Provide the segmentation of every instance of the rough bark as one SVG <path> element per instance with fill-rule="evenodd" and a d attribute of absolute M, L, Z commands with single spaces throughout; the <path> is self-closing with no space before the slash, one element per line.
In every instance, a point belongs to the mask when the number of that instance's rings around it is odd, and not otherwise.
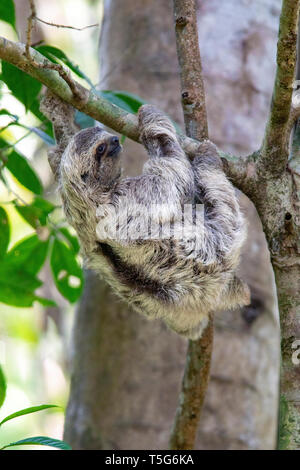
<path fill-rule="evenodd" d="M 174 0 L 174 15 L 176 36 L 177 54 L 179 63 L 181 83 L 181 96 L 186 132 L 188 136 L 198 140 L 208 139 L 208 127 L 205 100 L 205 93 L 203 81 L 202 68 L 198 39 L 196 2 L 187 0 Z"/>

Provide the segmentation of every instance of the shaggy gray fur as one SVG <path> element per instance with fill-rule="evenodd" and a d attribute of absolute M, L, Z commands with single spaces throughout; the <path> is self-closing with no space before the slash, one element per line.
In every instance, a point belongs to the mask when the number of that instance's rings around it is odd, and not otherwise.
<path fill-rule="evenodd" d="M 236 275 L 241 247 L 246 237 L 245 221 L 241 213 L 234 189 L 223 173 L 222 166 L 215 147 L 209 143 L 203 143 L 201 153 L 190 163 L 178 141 L 174 127 L 170 120 L 153 106 L 145 105 L 140 108 L 138 116 L 142 142 L 148 151 L 149 157 L 141 176 L 121 179 L 120 148 L 116 137 L 98 127 L 82 130 L 70 139 L 60 161 L 50 153 L 50 164 L 58 179 L 66 217 L 78 234 L 86 266 L 95 270 L 109 283 L 122 299 L 126 300 L 134 309 L 151 319 L 160 318 L 174 331 L 194 340 L 199 338 L 207 324 L 210 312 L 249 304 L 249 288 Z M 184 204 L 204 204 L 204 218 L 195 231 L 195 209 L 185 228 L 185 236 L 179 236 L 182 219 L 182 209 Z M 100 235 L 115 222 L 109 207 L 120 210 L 125 216 L 118 221 L 118 238 Z M 155 203 L 163 206 L 152 214 L 158 228 L 154 230 L 154 238 L 149 239 L 147 212 Z M 170 236 L 162 239 L 160 229 L 167 226 L 171 227 Z M 130 236 L 132 229 L 141 231 L 137 239 Z M 136 212 L 136 206 L 145 208 L 142 216 Z"/>

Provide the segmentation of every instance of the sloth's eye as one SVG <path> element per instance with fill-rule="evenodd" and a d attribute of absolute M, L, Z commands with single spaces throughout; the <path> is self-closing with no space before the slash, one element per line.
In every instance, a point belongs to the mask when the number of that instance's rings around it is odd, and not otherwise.
<path fill-rule="evenodd" d="M 96 150 L 96 157 L 99 161 L 102 155 L 103 155 L 105 151 L 107 146 L 105 145 L 107 144 L 103 143 L 99 145 Z"/>
<path fill-rule="evenodd" d="M 85 183 L 86 179 L 87 181 L 88 173 L 84 172 L 86 173 L 81 174 L 81 178 Z"/>

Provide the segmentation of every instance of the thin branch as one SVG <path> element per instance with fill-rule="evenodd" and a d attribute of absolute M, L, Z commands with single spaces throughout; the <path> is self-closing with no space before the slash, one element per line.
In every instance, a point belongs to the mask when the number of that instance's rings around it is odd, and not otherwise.
<path fill-rule="evenodd" d="M 139 143 L 139 132 L 137 119 L 136 115 L 128 112 L 96 94 L 94 90 L 89 90 L 74 80 L 76 88 L 80 90 L 81 99 L 79 100 L 74 96 L 65 80 L 61 76 L 58 72 L 51 67 L 52 63 L 37 51 L 31 48 L 29 50 L 31 61 L 26 55 L 26 46 L 22 43 L 16 43 L 0 36 L 0 59 L 4 60 L 15 66 L 28 74 L 43 84 L 50 90 L 67 103 L 110 128 L 119 133 Z M 251 198 L 250 190 L 252 184 L 248 181 L 254 170 L 248 171 L 252 163 L 251 158 L 244 160 L 222 152 L 219 152 L 223 160 L 228 159 L 228 163 L 223 169 L 235 185 Z M 180 133 L 179 137 L 182 147 L 191 159 L 197 152 L 201 152 L 201 143 Z M 36 64 L 43 64 L 43 67 L 36 67 Z"/>
<path fill-rule="evenodd" d="M 181 91 L 182 104 L 187 135 L 198 140 L 208 139 L 208 130 L 205 101 L 205 96 L 202 72 L 200 53 L 198 42 L 198 36 L 196 10 L 196 6 L 195 1 L 185 0 L 174 0 L 174 14 L 176 37 L 177 53 L 180 67 Z"/>
<path fill-rule="evenodd" d="M 213 342 L 213 320 L 211 316 L 209 324 L 200 340 L 194 341 L 189 341 L 186 363 L 182 384 L 182 388 L 179 398 L 179 402 L 171 435 L 170 446 L 170 450 L 191 450 L 194 446 L 199 419 L 200 412 L 202 408 L 208 383 Z"/>
<path fill-rule="evenodd" d="M 75 98 L 68 85 L 58 72 L 51 67 L 51 64 L 55 65 L 34 49 L 30 48 L 30 56 L 35 64 L 41 64 L 45 67 L 37 67 L 26 57 L 26 48 L 24 44 L 7 40 L 6 38 L 0 37 L 0 58 L 19 68 L 43 84 L 64 101 L 98 121 L 120 133 L 136 141 L 139 141 L 138 125 L 136 116 L 124 110 L 98 95 L 95 92 L 84 87 L 74 80 L 74 82 L 84 99 L 78 100 Z"/>
<path fill-rule="evenodd" d="M 34 19 L 36 15 L 36 11 L 34 2 L 33 0 L 29 0 L 29 3 L 31 12 L 27 20 L 26 42 L 25 51 L 26 49 L 26 56 L 30 61 L 31 59 L 30 51 L 31 41 L 32 32 L 34 21 Z"/>
<path fill-rule="evenodd" d="M 35 61 L 32 56 L 31 51 L 31 38 L 34 21 L 36 18 L 36 10 L 34 0 L 29 0 L 29 3 L 31 12 L 28 18 L 27 23 L 27 33 L 26 38 L 25 53 L 26 57 L 32 66 L 36 68 L 45 69 L 51 69 L 57 71 L 60 75 L 63 80 L 67 83 L 72 93 L 77 100 L 83 99 L 83 95 L 81 95 L 81 90 L 77 87 L 76 83 L 72 78 L 69 71 L 65 70 L 63 66 L 59 64 L 55 64 L 49 61 L 41 63 Z"/>
<path fill-rule="evenodd" d="M 200 140 L 208 138 L 208 129 L 205 102 L 205 96 L 198 39 L 196 11 L 196 0 L 173 0 L 177 51 L 180 69 L 181 83 L 182 103 L 185 121 L 186 132 L 189 137 Z M 198 341 L 189 341 L 185 368 L 179 402 L 170 439 L 170 449 L 175 450 L 190 450 L 194 448 L 199 420 L 208 384 L 213 340 L 213 313 L 211 313 L 209 323 Z"/>
<path fill-rule="evenodd" d="M 277 68 L 270 114 L 265 133 L 259 164 L 260 167 L 275 175 L 280 175 L 285 170 L 289 154 L 289 148 L 290 128 L 289 123 L 293 90 L 295 76 L 297 53 L 297 35 L 299 11 L 300 0 L 283 0 L 279 26 L 279 35 L 277 51 Z"/>
<path fill-rule="evenodd" d="M 93 27 L 98 27 L 99 25 L 98 23 L 90 25 L 85 26 L 81 28 L 76 27 L 68 25 L 63 25 L 50 22 L 48 22 L 36 16 L 35 15 L 35 20 L 39 21 L 40 22 L 49 26 L 59 28 L 70 29 L 78 31 L 82 31 Z"/>

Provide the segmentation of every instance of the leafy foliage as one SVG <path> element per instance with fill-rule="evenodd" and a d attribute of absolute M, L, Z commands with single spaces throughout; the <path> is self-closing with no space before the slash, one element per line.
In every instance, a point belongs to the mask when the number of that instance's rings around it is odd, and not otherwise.
<path fill-rule="evenodd" d="M 35 234 L 16 244 L 3 258 L 0 265 L 0 301 L 12 305 L 23 307 L 30 307 L 35 300 L 44 300 L 34 294 L 37 288 L 41 286 L 41 281 L 36 276 L 45 261 L 48 249 L 48 241 L 42 242 Z"/>
<path fill-rule="evenodd" d="M 21 184 L 31 191 L 37 194 L 42 194 L 42 188 L 41 183 L 38 177 L 35 172 L 29 164 L 27 160 L 21 154 L 14 150 L 10 152 L 7 158 L 7 162 L 5 165 L 8 170 L 16 177 Z"/>
<path fill-rule="evenodd" d="M 14 66 L 7 62 L 2 61 L 2 74 L 1 78 L 6 84 L 16 98 L 24 104 L 26 110 L 29 110 L 34 101 L 37 97 L 41 89 L 42 85 L 36 80 Z"/>
<path fill-rule="evenodd" d="M 50 263 L 55 283 L 58 289 L 64 297 L 66 297 L 70 302 L 74 302 L 77 300 L 81 293 L 83 285 L 83 278 L 82 271 L 75 258 L 73 248 L 71 249 L 66 244 L 56 238 L 53 244 Z"/>
<path fill-rule="evenodd" d="M 44 436 L 36 436 L 17 441 L 3 446 L 1 450 L 11 447 L 15 446 L 30 445 L 39 445 L 48 446 L 63 450 L 72 450 L 71 446 L 64 441 L 59 440 L 51 438 Z"/>
<path fill-rule="evenodd" d="M 26 445 L 43 445 L 61 449 L 64 450 L 71 450 L 71 447 L 66 442 L 45 436 L 36 436 L 9 443 L 3 446 L 0 450 L 3 450 L 10 447 Z M 59 408 L 57 405 L 47 404 L 39 405 L 22 409 L 9 415 L 8 415 L 0 421 L 0 427 L 7 422 L 22 416 L 53 408 Z M 6 382 L 4 374 L 0 365 L 0 408 L 5 400 L 6 392 Z"/>
<path fill-rule="evenodd" d="M 29 414 L 36 413 L 34 412 L 40 411 L 51 408 L 58 408 L 58 406 L 57 405 L 53 405 L 45 404 L 47 405 L 42 405 L 31 407 L 26 408 L 18 411 L 7 416 L 0 422 L 0 426 L 1 426 L 6 422 L 15 418 Z"/>
<path fill-rule="evenodd" d="M 13 0 L 1 0 L 0 5 L 0 20 L 4 21 L 9 24 L 15 29 L 15 11 L 14 4 Z"/>
<path fill-rule="evenodd" d="M 80 249 L 80 246 L 77 237 L 71 234 L 69 230 L 65 227 L 61 227 L 59 230 L 61 234 L 62 234 L 64 238 L 68 243 L 70 249 L 73 250 L 74 254 L 78 254 Z"/>
<path fill-rule="evenodd" d="M 14 201 L 15 208 L 24 219 L 34 228 L 41 226 L 46 226 L 47 222 L 48 215 L 55 210 L 55 206 L 51 202 L 44 199 L 38 196 L 36 196 L 31 204 L 24 205 L 24 204 L 20 205 L 19 201 Z"/>
<path fill-rule="evenodd" d="M 104 98 L 116 105 L 129 112 L 133 113 L 137 113 L 140 106 L 147 103 L 138 96 L 128 92 L 124 91 L 118 91 L 107 90 L 97 92 Z"/>
<path fill-rule="evenodd" d="M 11 150 L 11 146 L 7 142 L 0 138 L 0 150 L 5 166 L 21 184 L 31 191 L 37 194 L 42 194 L 42 186 L 39 178 L 25 157 L 15 150 Z"/>
<path fill-rule="evenodd" d="M 0 260 L 5 254 L 9 243 L 10 235 L 10 229 L 8 217 L 6 212 L 1 206 L 0 209 Z"/>
<path fill-rule="evenodd" d="M 78 111 L 76 111 L 75 116 L 75 120 L 76 124 L 78 124 L 81 129 L 84 129 L 89 127 L 93 127 L 95 124 L 95 120 L 89 116 L 82 112 Z"/>
<path fill-rule="evenodd" d="M 6 387 L 6 382 L 3 370 L 1 366 L 0 367 L 0 409 L 3 404 L 5 400 L 6 395 L 6 391 L 7 385 Z"/>
<path fill-rule="evenodd" d="M 72 62 L 63 51 L 56 47 L 48 45 L 42 45 L 35 48 L 39 52 L 51 61 L 55 63 L 59 63 L 61 62 L 67 66 L 71 70 L 79 77 L 85 80 L 89 85 L 93 86 L 91 80 L 81 71 L 79 67 Z"/>

